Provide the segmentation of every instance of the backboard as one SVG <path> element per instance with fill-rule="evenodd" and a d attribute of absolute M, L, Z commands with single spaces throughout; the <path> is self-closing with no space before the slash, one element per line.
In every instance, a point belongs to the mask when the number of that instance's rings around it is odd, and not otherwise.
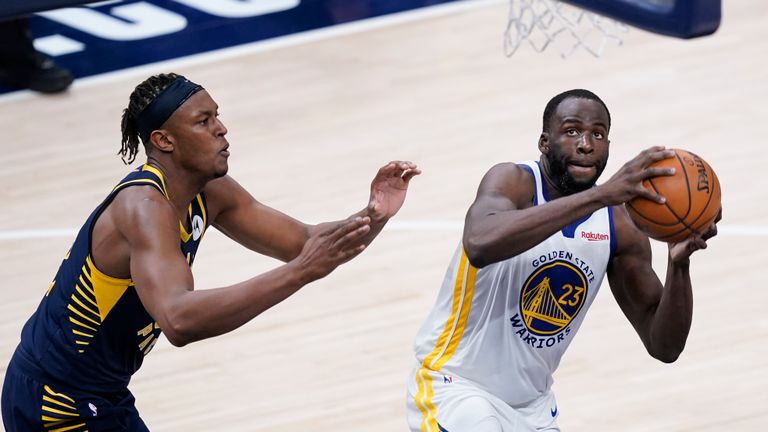
<path fill-rule="evenodd" d="M 687 39 L 709 35 L 716 31 L 720 23 L 721 15 L 721 0 L 561 0 L 563 1 L 598 14 L 609 17 L 635 27 L 656 33 L 674 37 Z"/>

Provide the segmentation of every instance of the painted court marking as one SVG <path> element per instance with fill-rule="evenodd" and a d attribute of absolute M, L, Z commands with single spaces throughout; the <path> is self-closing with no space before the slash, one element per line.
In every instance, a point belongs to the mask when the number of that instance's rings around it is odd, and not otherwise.
<path fill-rule="evenodd" d="M 463 227 L 463 222 L 456 220 L 406 220 L 402 221 L 394 220 L 387 224 L 386 230 L 396 231 L 460 232 Z M 7 240 L 28 240 L 44 238 L 73 238 L 77 235 L 78 229 L 70 228 L 51 228 L 43 229 L 0 230 L 0 241 Z M 718 227 L 718 236 L 735 237 L 751 236 L 756 237 L 768 237 L 768 226 L 738 225 L 723 225 Z"/>
<path fill-rule="evenodd" d="M 142 65 L 76 79 L 71 88 L 74 91 L 106 83 L 111 83 L 130 78 L 145 77 L 163 70 L 179 69 L 237 57 L 326 40 L 332 38 L 374 30 L 481 8 L 488 5 L 501 3 L 506 0 L 462 0 L 439 4 L 365 19 L 302 32 L 253 42 L 244 44 Z M 9 103 L 34 97 L 42 97 L 31 90 L 20 90 L 0 95 L 0 103 Z M 502 48 L 500 42 L 499 47 L 500 53 Z"/>

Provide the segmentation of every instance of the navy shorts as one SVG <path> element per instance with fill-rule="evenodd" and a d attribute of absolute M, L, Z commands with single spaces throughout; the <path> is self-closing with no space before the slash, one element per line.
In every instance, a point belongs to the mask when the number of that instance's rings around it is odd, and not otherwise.
<path fill-rule="evenodd" d="M 148 432 L 148 428 L 141 419 L 134 405 L 135 399 L 129 390 L 104 394 L 87 393 L 52 383 L 46 383 L 32 377 L 25 366 L 26 360 L 17 352 L 13 357 L 7 369 L 2 391 L 2 420 L 7 432 L 55 431 L 80 432 L 86 431 L 95 432 L 109 431 Z"/>

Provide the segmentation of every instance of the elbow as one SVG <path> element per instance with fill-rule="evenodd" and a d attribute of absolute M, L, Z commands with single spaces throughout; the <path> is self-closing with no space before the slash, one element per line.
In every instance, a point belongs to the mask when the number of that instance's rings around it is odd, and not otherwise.
<path fill-rule="evenodd" d="M 166 337 L 173 346 L 178 347 L 183 347 L 189 343 L 190 341 L 182 336 L 169 332 L 164 332 L 166 336 Z"/>
<path fill-rule="evenodd" d="M 656 359 L 666 364 L 670 364 L 675 362 L 678 358 L 680 354 L 678 353 L 679 354 L 666 355 L 658 356 L 654 356 Z"/>
<path fill-rule="evenodd" d="M 657 350 L 653 352 L 649 352 L 652 357 L 664 363 L 669 364 L 674 363 L 679 357 L 682 354 L 684 346 L 672 348 L 661 350 Z"/>
<path fill-rule="evenodd" d="M 194 340 L 186 334 L 182 329 L 173 326 L 163 327 L 163 332 L 168 340 L 173 346 L 178 347 L 182 347 L 192 342 Z"/>
<path fill-rule="evenodd" d="M 466 237 L 463 242 L 463 248 L 468 260 L 472 266 L 479 269 L 484 267 L 489 264 L 483 246 L 474 238 Z"/>
<path fill-rule="evenodd" d="M 182 347 L 199 339 L 196 335 L 192 327 L 188 321 L 181 317 L 167 317 L 164 323 L 161 324 L 161 328 L 166 337 L 171 344 L 176 347 Z"/>

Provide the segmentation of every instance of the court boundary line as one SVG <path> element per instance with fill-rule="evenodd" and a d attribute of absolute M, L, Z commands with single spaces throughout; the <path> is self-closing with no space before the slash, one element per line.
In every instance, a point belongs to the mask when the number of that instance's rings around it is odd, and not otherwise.
<path fill-rule="evenodd" d="M 196 66 L 214 60 L 227 60 L 243 56 L 332 39 L 338 37 L 410 23 L 431 18 L 446 16 L 495 4 L 505 4 L 507 0 L 459 0 L 454 2 L 438 4 L 375 17 L 366 18 L 359 20 L 272 38 L 161 61 L 127 68 L 76 79 L 69 91 L 83 89 L 98 85 L 111 83 L 129 78 L 143 77 L 172 69 Z M 29 99 L 33 97 L 49 97 L 30 90 L 20 90 L 0 95 L 0 104 Z"/>
<path fill-rule="evenodd" d="M 463 228 L 463 222 L 456 220 L 418 220 L 390 221 L 384 230 L 401 231 L 460 232 Z M 0 241 L 19 240 L 27 240 L 43 238 L 50 238 L 75 237 L 80 229 L 72 228 L 42 228 L 40 229 L 22 229 L 0 230 Z M 718 227 L 718 236 L 733 237 L 747 236 L 768 237 L 768 226 L 750 225 L 724 225 Z"/>

